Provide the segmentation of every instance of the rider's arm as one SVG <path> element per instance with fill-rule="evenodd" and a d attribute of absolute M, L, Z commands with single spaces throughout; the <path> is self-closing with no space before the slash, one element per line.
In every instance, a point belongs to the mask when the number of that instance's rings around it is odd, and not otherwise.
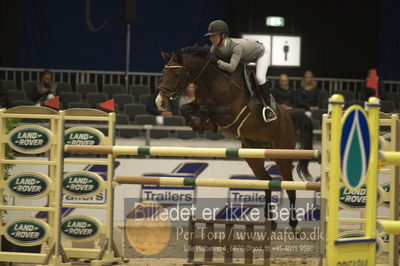
<path fill-rule="evenodd" d="M 237 66 L 240 61 L 243 52 L 243 48 L 242 44 L 237 44 L 233 46 L 233 48 L 232 55 L 229 63 L 225 62 L 221 60 L 218 61 L 218 67 L 222 69 L 223 70 L 230 72 L 234 72 Z"/>

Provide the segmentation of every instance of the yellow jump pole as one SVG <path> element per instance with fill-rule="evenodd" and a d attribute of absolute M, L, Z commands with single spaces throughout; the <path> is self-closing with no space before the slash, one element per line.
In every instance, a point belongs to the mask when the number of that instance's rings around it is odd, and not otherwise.
<path fill-rule="evenodd" d="M 176 156 L 199 157 L 218 157 L 241 158 L 259 158 L 282 159 L 318 159 L 320 155 L 320 150 L 302 150 L 280 149 L 251 149 L 229 148 L 198 148 L 176 147 L 170 147 L 126 146 L 91 146 L 65 145 L 65 152 L 73 154 L 113 154 L 114 156 L 121 155 L 140 155 L 163 156 Z"/>
<path fill-rule="evenodd" d="M 274 189 L 297 190 L 312 190 L 316 191 L 320 190 L 320 182 L 305 182 L 283 181 L 248 180 L 217 179 L 205 178 L 193 178 L 161 177 L 139 176 L 116 176 L 115 181 L 120 184 L 143 184 L 167 186 L 187 186 L 210 187 L 244 188 L 253 189 Z"/>
<path fill-rule="evenodd" d="M 400 221 L 388 220 L 378 220 L 377 226 L 378 226 L 379 231 L 383 231 L 387 234 L 396 234 L 396 235 L 400 234 Z"/>
<path fill-rule="evenodd" d="M 400 165 L 400 152 L 395 152 L 385 151 L 379 153 L 379 159 L 380 161 L 386 163 L 384 164 L 396 165 Z"/>
<path fill-rule="evenodd" d="M 329 100 L 330 109 L 332 118 L 331 123 L 331 138 L 330 145 L 331 149 L 330 153 L 329 176 L 329 186 L 328 197 L 329 201 L 328 210 L 327 238 L 326 249 L 326 255 L 327 265 L 333 265 L 332 263 L 336 261 L 335 242 L 339 232 L 339 226 L 338 222 L 339 218 L 339 196 L 340 164 L 340 155 L 339 153 L 341 129 L 342 107 L 344 104 L 344 99 L 342 95 L 333 95 Z"/>

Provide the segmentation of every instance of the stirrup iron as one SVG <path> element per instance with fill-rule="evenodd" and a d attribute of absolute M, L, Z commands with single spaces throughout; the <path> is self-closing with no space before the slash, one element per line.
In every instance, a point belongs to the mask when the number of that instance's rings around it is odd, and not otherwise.
<path fill-rule="evenodd" d="M 268 106 L 267 107 L 263 107 L 262 113 L 263 119 L 266 123 L 276 120 L 277 118 L 276 114 L 274 110 Z M 266 117 L 266 112 L 268 111 L 271 114 L 273 115 L 270 117 Z"/>

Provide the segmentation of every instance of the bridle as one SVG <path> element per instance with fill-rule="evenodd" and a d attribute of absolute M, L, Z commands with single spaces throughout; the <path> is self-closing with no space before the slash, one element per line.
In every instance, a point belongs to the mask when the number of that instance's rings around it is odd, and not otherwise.
<path fill-rule="evenodd" d="M 190 80 L 191 75 L 190 74 L 187 70 L 185 66 L 181 65 L 166 65 L 165 64 L 164 69 L 168 70 L 171 69 L 181 69 L 181 70 L 178 81 L 177 82 L 175 88 L 169 88 L 164 86 L 160 86 L 160 89 L 166 92 L 166 97 L 171 100 L 175 100 L 176 98 L 182 94 L 182 92 L 178 91 L 178 88 L 180 83 L 184 76 L 188 76 Z M 194 83 L 201 75 L 204 72 L 210 61 L 208 59 L 207 61 L 204 65 L 200 71 L 193 80 L 187 83 L 186 85 L 190 83 Z"/>

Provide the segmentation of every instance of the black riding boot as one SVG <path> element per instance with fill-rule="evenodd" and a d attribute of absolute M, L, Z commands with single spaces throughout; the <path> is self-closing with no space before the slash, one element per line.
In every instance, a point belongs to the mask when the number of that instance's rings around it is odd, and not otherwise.
<path fill-rule="evenodd" d="M 274 120 L 277 118 L 275 113 L 274 111 L 271 107 L 271 98 L 269 89 L 266 82 L 265 84 L 259 85 L 259 89 L 261 94 L 261 97 L 264 107 L 262 112 L 263 118 L 265 122 L 269 122 Z"/>

